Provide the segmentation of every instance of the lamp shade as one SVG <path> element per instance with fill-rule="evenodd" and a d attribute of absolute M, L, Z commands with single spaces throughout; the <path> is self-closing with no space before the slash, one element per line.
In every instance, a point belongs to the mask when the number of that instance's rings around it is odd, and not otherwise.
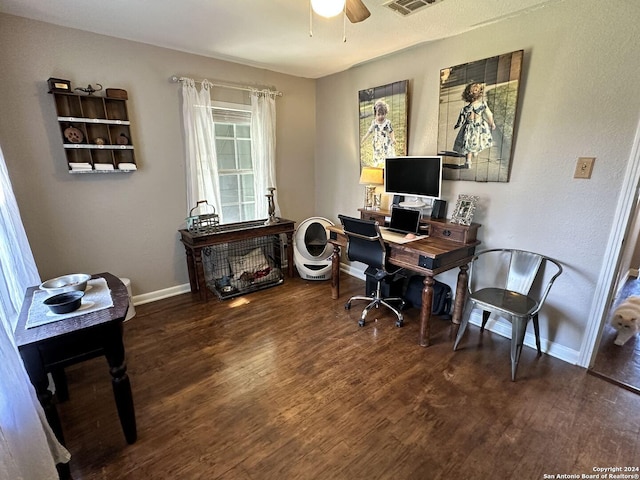
<path fill-rule="evenodd" d="M 384 185 L 383 174 L 384 170 L 382 168 L 368 167 L 363 167 L 362 169 L 359 183 L 365 185 Z"/>
<path fill-rule="evenodd" d="M 311 4 L 313 11 L 317 14 L 326 18 L 330 18 L 336 16 L 344 10 L 346 0 L 311 0 Z"/>

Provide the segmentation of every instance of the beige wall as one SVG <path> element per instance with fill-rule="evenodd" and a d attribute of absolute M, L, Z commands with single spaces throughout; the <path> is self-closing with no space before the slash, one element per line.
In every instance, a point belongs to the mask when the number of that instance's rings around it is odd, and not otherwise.
<path fill-rule="evenodd" d="M 357 91 L 405 79 L 410 80 L 409 154 L 436 154 L 440 69 L 522 49 L 525 53 L 512 173 L 509 183 L 444 182 L 444 198 L 449 201 L 449 216 L 459 193 L 478 195 L 480 200 L 475 220 L 483 225 L 478 233 L 484 248 L 505 247 L 530 249 L 556 258 L 564 263 L 566 269 L 553 289 L 541 320 L 542 337 L 549 342 L 555 355 L 573 362 L 578 359 L 594 300 L 594 293 L 601 270 L 622 182 L 639 119 L 640 97 L 633 91 L 640 82 L 638 19 L 640 15 L 640 2 L 625 0 L 604 5 L 596 0 L 565 0 L 527 14 L 444 40 L 413 48 L 317 81 L 316 212 L 335 221 L 338 213 L 353 213 L 362 203 L 362 188 L 359 184 Z M 578 156 L 597 156 L 592 180 L 572 179 L 576 163 Z M 449 285 L 455 285 L 455 271 L 438 276 Z"/>
<path fill-rule="evenodd" d="M 150 293 L 188 283 L 184 252 L 177 235 L 191 206 L 186 204 L 183 136 L 180 118 L 180 88 L 168 80 L 174 74 L 238 84 L 274 87 L 285 94 L 277 100 L 277 195 L 283 216 L 300 221 L 314 214 L 314 190 L 315 100 L 315 82 L 258 69 L 0 14 L 0 141 L 28 236 L 42 279 L 77 271 L 94 273 L 106 271 L 131 279 L 134 295 Z M 139 170 L 132 174 L 69 175 L 67 171 L 52 95 L 47 94 L 46 80 L 50 77 L 70 79 L 73 87 L 99 83 L 106 87 L 122 88 L 128 91 L 132 133 Z"/>

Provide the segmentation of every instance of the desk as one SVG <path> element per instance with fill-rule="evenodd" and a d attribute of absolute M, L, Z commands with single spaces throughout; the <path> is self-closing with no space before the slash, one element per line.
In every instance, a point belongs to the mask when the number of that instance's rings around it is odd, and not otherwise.
<path fill-rule="evenodd" d="M 452 319 L 454 330 L 454 336 L 459 325 L 465 300 L 468 278 L 468 264 L 475 252 L 475 248 L 480 242 L 476 240 L 467 239 L 467 243 L 459 242 L 437 236 L 431 236 L 408 243 L 400 244 L 388 242 L 389 252 L 387 259 L 392 264 L 425 276 L 420 317 L 420 327 L 419 342 L 420 346 L 429 346 L 431 313 L 433 300 L 433 294 L 434 276 L 459 266 L 460 270 L 458 275 L 454 308 Z M 332 277 L 331 281 L 332 299 L 339 299 L 340 248 L 346 246 L 347 240 L 341 226 L 328 226 L 329 240 L 334 246 L 332 258 Z M 472 227 L 477 229 L 479 225 Z"/>
<path fill-rule="evenodd" d="M 125 319 L 129 303 L 129 296 L 125 285 L 115 276 L 109 273 L 100 273 L 91 278 L 105 278 L 110 291 L 113 303 L 112 307 L 27 329 L 26 325 L 34 291 L 38 290 L 38 285 L 27 289 L 15 332 L 15 340 L 27 372 L 35 389 L 48 421 L 58 440 L 64 445 L 64 439 L 60 421 L 51 393 L 48 389 L 48 373 L 60 373 L 67 366 L 102 355 L 106 357 L 112 379 L 113 392 L 121 425 L 127 442 L 132 445 L 137 439 L 135 414 L 133 401 L 125 359 L 122 323 Z M 61 385 L 62 390 L 66 393 L 66 385 Z"/>
<path fill-rule="evenodd" d="M 202 260 L 202 252 L 203 248 L 224 243 L 230 243 L 258 237 L 283 234 L 287 234 L 287 247 L 288 275 L 291 279 L 294 275 L 293 244 L 294 221 L 280 218 L 278 224 L 264 225 L 265 220 L 233 223 L 220 225 L 215 233 L 204 235 L 194 235 L 186 229 L 179 230 L 181 241 L 185 247 L 191 292 L 199 294 L 201 300 L 208 300 L 208 290 L 206 284 Z"/>

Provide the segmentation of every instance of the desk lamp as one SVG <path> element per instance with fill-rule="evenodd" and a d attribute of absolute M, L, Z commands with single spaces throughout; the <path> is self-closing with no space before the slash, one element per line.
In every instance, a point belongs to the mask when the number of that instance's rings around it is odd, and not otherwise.
<path fill-rule="evenodd" d="M 384 171 L 382 168 L 368 167 L 363 167 L 362 169 L 359 184 L 365 185 L 365 201 L 364 208 L 371 209 L 377 209 L 381 206 L 375 204 L 375 193 L 377 185 L 383 185 L 383 175 Z"/>

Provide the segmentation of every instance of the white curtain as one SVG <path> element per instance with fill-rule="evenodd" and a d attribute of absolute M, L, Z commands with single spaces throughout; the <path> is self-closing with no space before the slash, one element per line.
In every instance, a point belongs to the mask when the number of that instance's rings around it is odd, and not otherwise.
<path fill-rule="evenodd" d="M 21 220 L 1 148 L 0 150 L 0 380 L 0 478 L 32 480 L 57 479 L 58 474 L 54 464 L 69 462 L 70 453 L 59 444 L 48 424 L 42 408 L 37 399 L 35 390 L 31 384 L 14 341 L 13 334 L 26 288 L 40 283 L 40 279 Z"/>
<path fill-rule="evenodd" d="M 266 91 L 252 90 L 251 95 L 251 102 L 252 112 L 251 121 L 252 157 L 254 162 L 256 191 L 256 214 L 258 218 L 266 218 L 268 214 L 267 188 L 272 187 L 276 188 L 276 117 L 275 94 Z M 278 204 L 276 191 L 274 197 L 276 216 L 280 216 L 280 209 Z"/>
<path fill-rule="evenodd" d="M 223 222 L 221 207 L 220 191 L 218 175 L 218 166 L 215 143 L 215 135 L 210 94 L 211 83 L 206 80 L 202 81 L 200 92 L 196 87 L 194 79 L 185 78 L 182 82 L 183 112 L 183 124 L 185 135 L 188 209 L 193 208 L 199 200 L 205 200 L 213 206 Z"/>

